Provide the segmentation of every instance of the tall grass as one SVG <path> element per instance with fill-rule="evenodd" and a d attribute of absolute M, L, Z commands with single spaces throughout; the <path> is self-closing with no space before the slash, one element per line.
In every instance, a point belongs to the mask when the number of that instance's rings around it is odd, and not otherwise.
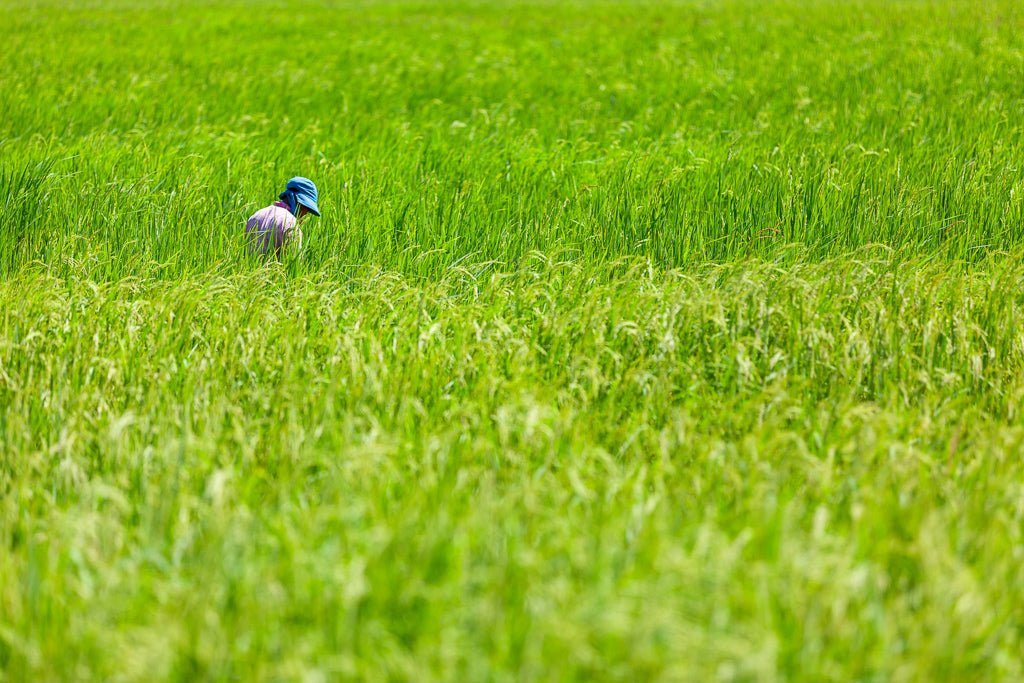
<path fill-rule="evenodd" d="M 52 264 L 79 258 L 90 241 L 110 252 L 102 276 L 130 273 L 137 258 L 169 264 L 173 272 L 194 272 L 235 256 L 230 240 L 250 212 L 272 201 L 286 178 L 301 173 L 319 182 L 327 212 L 310 233 L 312 266 L 328 255 L 426 274 L 466 260 L 514 262 L 532 250 L 566 250 L 590 259 L 641 254 L 667 266 L 771 254 L 794 241 L 819 257 L 878 242 L 962 259 L 1019 245 L 1022 213 L 1024 13 L 1016 2 L 887 2 L 555 3 L 354 4 L 237 2 L 168 4 L 109 1 L 58 10 L 52 2 L 8 2 L 2 10 L 9 45 L 0 58 L 4 95 L 0 111 L 0 193 L 9 198 L 0 217 L 5 274 L 33 258 Z M 25 232 L 47 234 L 43 245 L 18 238 Z"/>
<path fill-rule="evenodd" d="M 25 275 L 3 294 L 3 470 L 0 667 L 17 678 L 298 678 L 305 674 L 410 679 L 600 678 L 1015 679 L 1021 675 L 1022 529 L 1019 403 L 1024 390 L 1022 266 L 951 275 L 944 266 L 847 259 L 785 269 L 753 264 L 663 273 L 641 263 L 603 270 L 535 258 L 520 271 L 474 278 L 468 271 L 430 284 L 381 271 L 347 281 L 281 278 L 276 269 L 228 277 L 95 283 Z"/>
<path fill-rule="evenodd" d="M 1024 269 L 1022 253 L 1024 11 L 1010 0 L 693 2 L 181 2 L 9 0 L 0 6 L 6 41 L 0 53 L 0 680 L 455 680 L 1016 681 L 1024 678 L 1024 422 Z M 306 250 L 280 264 L 247 257 L 241 227 L 297 173 L 318 182 L 324 218 L 305 224 Z"/>

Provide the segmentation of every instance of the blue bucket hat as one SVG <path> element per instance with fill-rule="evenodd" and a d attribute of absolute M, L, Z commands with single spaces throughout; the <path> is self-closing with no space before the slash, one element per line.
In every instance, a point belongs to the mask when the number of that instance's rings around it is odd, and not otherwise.
<path fill-rule="evenodd" d="M 294 177 L 287 182 L 286 190 L 279 195 L 280 199 L 288 203 L 292 213 L 296 214 L 298 209 L 298 205 L 302 205 L 318 217 L 321 215 L 317 206 L 318 193 L 315 184 L 309 179 L 302 177 Z"/>

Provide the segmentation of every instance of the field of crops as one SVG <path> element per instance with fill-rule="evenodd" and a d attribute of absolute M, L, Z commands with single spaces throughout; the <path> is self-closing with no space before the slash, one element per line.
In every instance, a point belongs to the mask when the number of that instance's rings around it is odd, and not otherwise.
<path fill-rule="evenodd" d="M 0 51 L 0 681 L 90 680 L 697 681 L 1024 681 L 1024 6 L 1014 0 L 678 0 L 668 1 L 0 0 L 5 45 Z M 323 216 L 305 223 L 305 249 L 269 264 L 245 254 L 243 224 L 296 174 L 317 182 Z"/>

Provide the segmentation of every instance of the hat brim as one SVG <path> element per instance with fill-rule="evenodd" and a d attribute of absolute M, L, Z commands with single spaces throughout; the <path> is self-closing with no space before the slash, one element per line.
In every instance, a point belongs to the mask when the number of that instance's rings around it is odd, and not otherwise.
<path fill-rule="evenodd" d="M 321 215 L 316 201 L 305 195 L 297 194 L 296 199 L 297 203 L 303 206 L 316 216 L 320 217 Z"/>

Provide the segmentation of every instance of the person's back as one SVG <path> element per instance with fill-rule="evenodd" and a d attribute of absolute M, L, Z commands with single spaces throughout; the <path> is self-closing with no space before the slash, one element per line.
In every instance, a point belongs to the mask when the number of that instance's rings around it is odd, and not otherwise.
<path fill-rule="evenodd" d="M 299 225 L 309 213 L 320 217 L 317 201 L 318 197 L 316 186 L 307 178 L 297 177 L 289 180 L 285 191 L 279 195 L 279 201 L 258 211 L 249 218 L 246 224 L 246 235 L 251 251 L 268 257 L 271 253 L 279 259 L 284 251 L 301 249 L 303 235 Z"/>
<path fill-rule="evenodd" d="M 250 248 L 256 253 L 266 256 L 273 254 L 279 258 L 286 245 L 294 244 L 301 249 L 302 237 L 301 229 L 297 225 L 297 219 L 290 211 L 288 205 L 282 201 L 259 210 L 249 218 L 246 224 L 246 234 Z"/>

